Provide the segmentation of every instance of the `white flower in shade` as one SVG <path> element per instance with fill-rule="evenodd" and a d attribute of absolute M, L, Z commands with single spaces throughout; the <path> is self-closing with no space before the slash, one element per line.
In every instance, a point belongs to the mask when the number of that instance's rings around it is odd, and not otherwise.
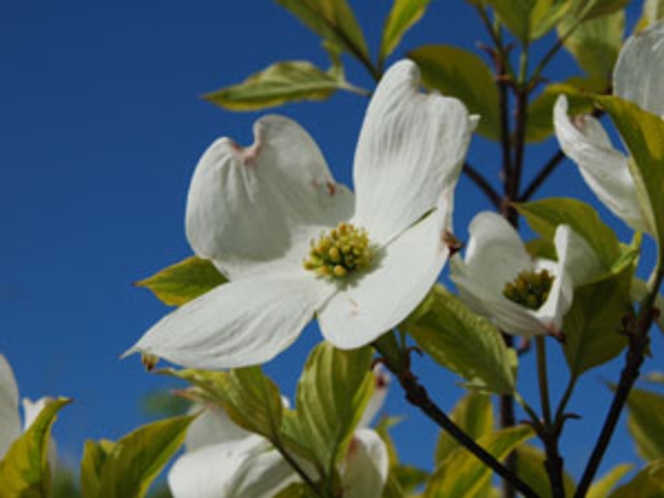
<path fill-rule="evenodd" d="M 411 61 L 401 61 L 390 68 L 377 87 L 365 117 L 354 160 L 355 197 L 346 187 L 335 182 L 316 143 L 297 123 L 282 117 L 268 116 L 254 124 L 255 144 L 245 149 L 226 137 L 216 141 L 203 155 L 195 171 L 188 196 L 186 233 L 196 255 L 210 260 L 231 281 L 176 310 L 153 326 L 128 353 L 140 352 L 193 368 L 221 369 L 264 363 L 289 346 L 316 314 L 323 336 L 338 348 L 349 349 L 366 345 L 405 319 L 433 286 L 450 253 L 442 237 L 449 228 L 453 193 L 476 121 L 458 99 L 419 93 L 419 71 Z"/>
<path fill-rule="evenodd" d="M 174 498 L 271 498 L 291 483 L 301 481 L 299 476 L 276 449 L 263 437 L 247 432 L 233 423 L 223 409 L 211 406 L 193 422 L 187 433 L 185 454 L 176 460 L 168 476 L 168 483 Z M 389 458 L 386 446 L 376 432 L 367 428 L 380 409 L 387 392 L 389 377 L 379 368 L 375 373 L 376 384 L 373 395 L 354 434 L 347 453 L 338 466 L 345 498 L 380 498 L 388 476 Z M 297 457 L 298 462 L 315 481 L 316 475 L 314 466 Z"/>
<path fill-rule="evenodd" d="M 17 384 L 11 367 L 4 356 L 0 354 L 0 461 L 4 457 L 7 452 L 14 441 L 20 437 L 22 433 L 29 428 L 49 400 L 47 397 L 37 400 L 39 401 L 33 402 L 25 397 L 22 402 L 24 415 L 24 421 L 22 424 L 19 409 L 19 396 Z"/>
<path fill-rule="evenodd" d="M 562 320 L 572 303 L 573 289 L 597 275 L 601 269 L 600 262 L 586 241 L 565 224 L 557 228 L 554 240 L 558 261 L 534 258 L 529 255 L 517 232 L 502 216 L 489 212 L 482 212 L 473 219 L 469 228 L 470 238 L 464 260 L 458 255 L 451 260 L 451 278 L 459 290 L 460 298 L 476 312 L 494 320 L 497 326 L 507 333 L 524 336 L 548 334 L 559 336 L 562 331 Z"/>
<path fill-rule="evenodd" d="M 571 119 L 568 115 L 568 103 L 565 96 L 559 96 L 554 109 L 554 122 L 556 135 L 565 154 L 576 162 L 585 181 L 607 208 L 635 230 L 653 233 L 653 229 L 643 215 L 637 198 L 635 184 L 628 167 L 629 158 L 620 151 L 614 148 L 600 121 L 589 115 L 578 116 Z M 614 71 L 613 86 L 615 95 L 633 102 L 645 110 L 660 116 L 664 116 L 664 24 L 658 24 L 629 38 L 620 52 Z"/>

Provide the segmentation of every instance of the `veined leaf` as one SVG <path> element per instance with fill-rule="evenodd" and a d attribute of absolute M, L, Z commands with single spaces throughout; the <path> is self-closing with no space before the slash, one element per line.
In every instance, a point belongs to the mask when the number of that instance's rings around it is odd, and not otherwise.
<path fill-rule="evenodd" d="M 338 50 L 344 51 L 364 58 L 369 59 L 368 49 L 361 29 L 355 18 L 352 10 L 346 0 L 277 0 L 278 4 L 285 8 L 298 18 L 313 31 Z"/>
<path fill-rule="evenodd" d="M 228 87 L 206 94 L 203 98 L 221 107 L 232 110 L 239 111 L 259 110 L 281 105 L 285 103 L 306 100 L 324 100 L 331 96 L 336 90 L 343 89 L 359 91 L 343 79 L 343 74 L 337 71 L 326 72 L 307 62 L 295 61 L 274 64 L 262 71 L 251 76 L 242 83 Z"/>
<path fill-rule="evenodd" d="M 630 0 L 572 0 L 570 8 L 570 16 L 586 20 L 607 15 L 615 12 L 627 6 Z"/>
<path fill-rule="evenodd" d="M 652 229 L 652 233 L 658 245 L 660 265 L 664 259 L 664 121 L 661 117 L 646 111 L 634 104 L 615 96 L 599 97 L 597 100 L 610 116 L 618 129 L 630 152 L 632 160 L 628 161 L 631 173 L 635 181 L 638 199 L 647 224 Z"/>
<path fill-rule="evenodd" d="M 202 295 L 216 287 L 228 281 L 214 266 L 210 261 L 193 256 L 170 266 L 147 278 L 136 283 L 137 287 L 144 287 L 152 291 L 157 298 L 165 304 L 171 306 L 180 306 Z"/>
<path fill-rule="evenodd" d="M 569 9 L 569 2 L 561 0 L 484 0 L 493 7 L 500 20 L 507 28 L 511 32 L 525 44 L 542 36 L 555 27 Z"/>
<path fill-rule="evenodd" d="M 609 498 L 662 498 L 664 495 L 664 459 L 650 462 L 629 482 L 621 486 L 612 493 Z"/>
<path fill-rule="evenodd" d="M 353 433 L 370 398 L 374 383 L 373 375 L 370 370 L 372 352 L 370 347 L 351 350 L 341 350 L 334 348 L 331 344 L 324 342 L 315 348 L 310 355 L 297 387 L 297 412 L 300 423 L 302 437 L 307 441 L 317 462 L 327 471 L 334 469 L 339 459 L 345 454 Z"/>
<path fill-rule="evenodd" d="M 586 498 L 607 498 L 610 492 L 623 477 L 632 470 L 633 465 L 629 464 L 619 464 L 611 469 L 603 476 L 592 484 L 587 494 Z"/>
<path fill-rule="evenodd" d="M 450 417 L 467 435 L 476 440 L 494 431 L 494 425 L 493 409 L 490 396 L 470 390 L 456 405 L 450 415 Z M 435 460 L 436 464 L 440 464 L 455 450 L 460 447 L 459 443 L 445 431 L 441 431 L 436 449 Z"/>
<path fill-rule="evenodd" d="M 64 397 L 48 402 L 31 425 L 9 448 L 0 464 L 0 498 L 51 498 L 51 471 L 48 458 L 51 430 L 53 424 L 60 409 L 72 401 Z"/>
<path fill-rule="evenodd" d="M 486 319 L 475 314 L 457 298 L 448 292 L 441 285 L 436 285 L 429 296 L 402 326 L 434 361 L 465 378 L 471 387 L 496 393 L 510 393 L 514 391 L 517 360 L 513 350 L 507 348 L 498 330 Z"/>
<path fill-rule="evenodd" d="M 628 400 L 629 416 L 627 424 L 631 435 L 635 442 L 639 454 L 645 461 L 653 461 L 659 459 L 664 459 L 664 396 L 651 391 L 640 389 L 633 389 L 630 393 Z"/>
<path fill-rule="evenodd" d="M 500 136 L 500 120 L 497 89 L 491 71 L 481 58 L 471 52 L 455 47 L 444 45 L 429 45 L 420 47 L 409 53 L 409 57 L 417 63 L 422 73 L 423 83 L 427 88 L 437 90 L 443 94 L 457 98 L 464 102 L 470 112 L 481 116 L 477 131 L 482 135 L 493 140 L 498 140 Z"/>
<path fill-rule="evenodd" d="M 551 498 L 551 489 L 548 475 L 545 466 L 545 456 L 543 452 L 537 448 L 526 444 L 521 446 L 517 450 L 517 465 L 516 474 L 541 498 Z M 563 485 L 565 492 L 565 496 L 572 497 L 576 486 L 572 477 L 566 472 L 563 473 Z"/>
<path fill-rule="evenodd" d="M 428 484 L 424 494 L 424 498 L 479 498 L 478 491 L 485 489 L 491 478 L 492 473 L 490 468 L 488 467 L 464 447 L 460 447 L 438 466 Z M 518 426 L 491 433 L 480 438 L 477 443 L 499 460 L 503 459 L 516 447 L 531 437 L 533 433 L 529 427 Z"/>
<path fill-rule="evenodd" d="M 384 27 L 379 58 L 381 63 L 391 54 L 398 45 L 406 31 L 419 21 L 424 14 L 431 0 L 395 0 Z"/>
<path fill-rule="evenodd" d="M 81 481 L 86 498 L 144 498 L 151 483 L 182 444 L 188 427 L 195 417 L 183 416 L 155 422 L 141 427 L 127 435 L 115 443 L 109 441 L 93 442 L 89 440 L 86 444 L 81 469 Z"/>

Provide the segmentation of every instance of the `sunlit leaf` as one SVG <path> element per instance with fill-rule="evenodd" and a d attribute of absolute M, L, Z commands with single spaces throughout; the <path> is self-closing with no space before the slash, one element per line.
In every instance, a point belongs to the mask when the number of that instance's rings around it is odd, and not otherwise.
<path fill-rule="evenodd" d="M 658 460 L 649 463 L 629 482 L 621 486 L 612 493 L 609 498 L 662 498 L 664 495 L 664 460 Z"/>
<path fill-rule="evenodd" d="M 632 158 L 629 162 L 630 171 L 635 181 L 637 194 L 640 206 L 646 220 L 647 226 L 651 227 L 653 235 L 658 244 L 660 263 L 664 258 L 664 121 L 661 117 L 646 111 L 630 102 L 614 96 L 608 97 L 599 97 L 598 101 L 610 116 L 618 129 L 630 152 Z"/>
<path fill-rule="evenodd" d="M 511 32 L 525 44 L 542 36 L 555 27 L 569 9 L 569 2 L 561 0 L 485 0 L 485 2 L 493 7 L 500 20 L 507 28 Z"/>
<path fill-rule="evenodd" d="M 253 75 L 243 82 L 239 84 L 223 88 L 205 95 L 205 99 L 223 108 L 238 111 L 258 110 L 278 106 L 288 102 L 307 100 L 324 100 L 331 96 L 334 91 L 341 89 L 358 91 L 359 90 L 345 81 L 342 73 L 334 72 L 326 72 L 307 62 L 293 61 L 277 63 L 260 72 Z"/>
<path fill-rule="evenodd" d="M 60 398 L 48 402 L 31 425 L 9 448 L 0 464 L 0 497 L 5 498 L 50 498 L 52 493 L 51 486 L 51 471 L 48 458 L 51 430 L 60 409 L 72 400 Z"/>
<path fill-rule="evenodd" d="M 386 22 L 383 31 L 379 61 L 384 61 L 393 51 L 397 47 L 406 31 L 419 21 L 424 14 L 431 0 L 395 0 Z"/>
<path fill-rule="evenodd" d="M 319 495 L 312 491 L 309 486 L 301 482 L 297 482 L 291 484 L 276 494 L 274 498 L 318 498 Z"/>
<path fill-rule="evenodd" d="M 180 306 L 204 294 L 219 285 L 226 283 L 227 279 L 218 271 L 210 261 L 193 256 L 168 267 L 149 277 L 136 283 L 137 287 L 144 287 L 153 292 L 156 297 L 166 305 L 175 306 Z"/>
<path fill-rule="evenodd" d="M 574 17 L 586 20 L 607 15 L 615 12 L 625 7 L 629 4 L 630 0 L 572 0 L 571 3 L 569 15 Z"/>
<path fill-rule="evenodd" d="M 301 428 L 301 435 L 308 443 L 317 461 L 326 469 L 333 469 L 341 456 L 345 454 L 356 427 L 372 392 L 374 381 L 370 368 L 372 353 L 371 348 L 367 347 L 353 350 L 341 350 L 334 348 L 331 344 L 324 342 L 315 348 L 310 355 L 298 384 L 296 396 L 297 412 Z"/>
<path fill-rule="evenodd" d="M 513 350 L 507 348 L 498 330 L 486 319 L 475 314 L 457 298 L 448 292 L 438 284 L 425 301 L 402 326 L 434 361 L 465 378 L 469 385 L 478 389 L 499 393 L 510 393 L 514 391 L 516 366 L 517 360 Z"/>
<path fill-rule="evenodd" d="M 82 462 L 81 473 L 82 487 L 86 498 L 141 498 L 145 496 L 150 485 L 166 464 L 179 448 L 184 440 L 187 429 L 195 417 L 184 416 L 158 421 L 141 427 L 127 435 L 115 443 L 108 441 L 94 442 L 89 440 L 86 444 Z"/>
<path fill-rule="evenodd" d="M 633 389 L 630 393 L 628 400 L 629 413 L 628 422 L 628 427 L 637 448 L 639 454 L 646 462 L 664 458 L 664 396 L 651 391 L 639 389 Z"/>
<path fill-rule="evenodd" d="M 460 447 L 437 467 L 425 491 L 424 498 L 466 498 L 475 497 L 479 498 L 478 491 L 485 489 L 491 478 L 492 470 L 464 447 Z M 516 447 L 532 437 L 533 433 L 529 427 L 519 426 L 494 432 L 480 438 L 477 443 L 499 460 L 503 459 Z"/>
<path fill-rule="evenodd" d="M 456 405 L 450 415 L 450 418 L 467 434 L 472 438 L 476 440 L 494 431 L 494 424 L 493 409 L 490 396 L 473 391 L 469 391 Z M 435 462 L 438 464 L 444 460 L 455 450 L 461 445 L 446 431 L 441 431 L 436 449 Z"/>
<path fill-rule="evenodd" d="M 500 120 L 498 100 L 498 92 L 491 71 L 482 59 L 473 53 L 460 48 L 444 45 L 430 45 L 417 48 L 408 54 L 418 65 L 422 73 L 423 83 L 427 88 L 438 90 L 441 94 L 455 97 L 463 101 L 471 113 L 481 115 L 477 131 L 482 135 L 493 140 L 498 140 L 500 136 Z"/>
<path fill-rule="evenodd" d="M 529 445 L 522 445 L 517 450 L 517 475 L 541 498 L 550 498 L 552 497 L 550 484 L 548 474 L 545 467 L 545 455 L 541 450 Z M 563 485 L 565 492 L 565 496 L 572 497 L 576 486 L 572 477 L 566 472 L 563 473 Z"/>
<path fill-rule="evenodd" d="M 619 464 L 611 469 L 604 475 L 593 483 L 589 489 L 586 498 L 607 498 L 610 492 L 623 477 L 633 469 L 633 465 L 629 464 Z"/>

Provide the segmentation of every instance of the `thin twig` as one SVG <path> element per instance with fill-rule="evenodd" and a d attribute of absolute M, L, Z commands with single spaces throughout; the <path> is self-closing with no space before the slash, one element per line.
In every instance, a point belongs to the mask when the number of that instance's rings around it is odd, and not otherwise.
<path fill-rule="evenodd" d="M 465 162 L 462 170 L 465 175 L 475 183 L 478 188 L 484 193 L 493 205 L 498 209 L 500 209 L 501 203 L 501 197 L 497 192 L 485 178 L 482 174 L 477 171 L 469 162 Z"/>
<path fill-rule="evenodd" d="M 558 150 L 547 162 L 534 179 L 530 183 L 519 198 L 519 202 L 525 202 L 529 200 L 549 177 L 561 163 L 566 156 L 562 150 Z"/>

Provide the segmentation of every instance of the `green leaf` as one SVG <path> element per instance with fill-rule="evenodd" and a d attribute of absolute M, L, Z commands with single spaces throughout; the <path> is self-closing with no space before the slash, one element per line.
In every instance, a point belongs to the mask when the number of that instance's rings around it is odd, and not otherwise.
<path fill-rule="evenodd" d="M 319 495 L 312 491 L 309 486 L 304 483 L 300 482 L 296 482 L 291 484 L 276 494 L 274 498 L 318 498 Z"/>
<path fill-rule="evenodd" d="M 458 299 L 447 291 L 441 285 L 436 285 L 428 297 L 402 326 L 431 358 L 444 367 L 464 377 L 473 388 L 498 393 L 510 393 L 514 391 L 517 360 L 513 350 L 507 348 L 498 330 L 486 319 L 475 314 Z"/>
<path fill-rule="evenodd" d="M 140 498 L 144 497 L 151 483 L 182 444 L 188 427 L 195 417 L 184 416 L 164 420 L 145 425 L 125 436 L 116 443 L 104 440 L 98 442 L 88 441 L 85 446 L 81 469 L 82 489 L 86 498 Z"/>
<path fill-rule="evenodd" d="M 398 45 L 406 31 L 419 21 L 424 14 L 431 0 L 395 0 L 384 27 L 379 58 L 381 64 L 394 50 Z"/>
<path fill-rule="evenodd" d="M 352 10 L 346 0 L 277 0 L 278 4 L 285 8 L 298 18 L 313 31 L 322 37 L 326 42 L 337 50 L 344 51 L 369 61 L 368 49 L 361 29 L 355 18 Z"/>
<path fill-rule="evenodd" d="M 455 407 L 449 417 L 467 434 L 475 440 L 494 431 L 494 423 L 492 403 L 490 397 L 484 394 L 473 391 L 469 391 L 459 402 Z M 436 449 L 435 458 L 436 465 L 445 460 L 450 454 L 461 445 L 445 431 L 441 431 Z"/>
<path fill-rule="evenodd" d="M 629 464 L 619 464 L 611 469 L 603 476 L 592 484 L 587 494 L 586 498 L 607 498 L 610 492 L 623 477 L 632 470 L 633 465 Z"/>
<path fill-rule="evenodd" d="M 627 345 L 627 338 L 621 333 L 623 318 L 629 314 L 631 303 L 630 290 L 634 267 L 630 266 L 614 276 L 579 287 L 574 291 L 573 305 L 564 318 L 563 327 L 566 337 L 563 349 L 571 375 L 575 377 L 616 357 Z"/>
<path fill-rule="evenodd" d="M 210 261 L 193 256 L 168 267 L 149 277 L 136 283 L 137 287 L 144 287 L 152 291 L 157 298 L 165 304 L 171 306 L 180 306 L 202 295 L 216 287 L 228 281 L 214 266 Z"/>
<path fill-rule="evenodd" d="M 252 75 L 242 83 L 223 88 L 202 96 L 205 100 L 224 108 L 236 111 L 248 111 L 259 110 L 277 106 L 290 102 L 309 100 L 323 100 L 328 98 L 337 90 L 342 89 L 363 92 L 345 81 L 343 74 L 338 71 L 324 71 L 307 62 L 293 61 L 274 64 L 262 71 Z"/>
<path fill-rule="evenodd" d="M 517 466 L 516 473 L 523 481 L 531 487 L 540 498 L 551 498 L 551 490 L 548 475 L 545 466 L 545 454 L 539 449 L 529 445 L 522 445 L 517 450 Z M 563 476 L 563 485 L 565 492 L 565 496 L 572 497 L 576 486 L 572 477 L 566 471 Z"/>
<path fill-rule="evenodd" d="M 664 396 L 651 391 L 640 389 L 633 389 L 630 393 L 628 400 L 629 416 L 627 423 L 631 435 L 635 442 L 639 454 L 646 462 L 664 458 Z"/>
<path fill-rule="evenodd" d="M 5 498 L 50 498 L 52 494 L 51 483 L 51 470 L 48 459 L 51 431 L 52 426 L 60 409 L 72 401 L 65 398 L 59 398 L 48 402 L 31 425 L 9 448 L 0 464 L 0 497 Z"/>
<path fill-rule="evenodd" d="M 471 113 L 477 114 L 481 116 L 477 130 L 479 134 L 493 140 L 498 140 L 500 136 L 500 118 L 498 100 L 498 92 L 491 71 L 481 58 L 471 52 L 455 47 L 444 45 L 426 45 L 418 48 L 408 54 L 418 65 L 422 73 L 423 83 L 427 88 L 436 90 L 445 95 L 455 97 L 463 101 Z"/>
<path fill-rule="evenodd" d="M 485 489 L 491 478 L 492 470 L 464 447 L 459 447 L 443 462 L 438 466 L 425 491 L 424 498 L 481 498 L 478 492 Z M 477 443 L 499 460 L 503 459 L 516 447 L 534 435 L 529 427 L 518 426 L 491 433 L 480 438 Z"/>
<path fill-rule="evenodd" d="M 553 108 L 556 100 L 560 94 L 566 95 L 569 103 L 569 114 L 573 116 L 590 113 L 594 108 L 592 100 L 586 94 L 603 94 L 607 89 L 607 82 L 600 79 L 573 77 L 563 82 L 551 84 L 545 87 L 543 91 L 529 104 L 526 137 L 527 142 L 539 142 L 548 138 L 554 133 L 553 120 Z"/>
<path fill-rule="evenodd" d="M 661 117 L 646 111 L 630 102 L 614 96 L 609 96 L 596 99 L 610 116 L 618 129 L 630 152 L 632 160 L 628 161 L 630 171 L 635 181 L 637 196 L 648 227 L 651 227 L 652 234 L 657 242 L 660 264 L 664 258 L 664 123 Z"/>
<path fill-rule="evenodd" d="M 345 454 L 353 433 L 371 396 L 375 380 L 370 370 L 372 352 L 370 347 L 351 350 L 341 350 L 334 348 L 331 344 L 324 342 L 315 348 L 310 355 L 298 384 L 296 396 L 298 417 L 301 425 L 301 435 L 308 443 L 316 460 L 328 474 L 332 475 L 338 461 Z"/>
<path fill-rule="evenodd" d="M 619 488 L 610 495 L 610 498 L 660 498 L 664 497 L 664 460 L 658 460 L 649 463 L 629 482 Z"/>
<path fill-rule="evenodd" d="M 581 23 L 565 41 L 564 46 L 574 57 L 581 68 L 590 76 L 610 84 L 614 65 L 621 48 L 624 31 L 625 16 L 623 11 L 617 11 L 611 14 L 591 19 Z M 562 37 L 576 23 L 578 18 L 574 16 L 570 16 L 558 25 L 558 32 Z"/>
<path fill-rule="evenodd" d="M 568 225 L 579 235 L 583 237 L 594 251 L 605 269 L 609 270 L 621 254 L 620 243 L 612 229 L 602 222 L 595 209 L 580 200 L 568 198 L 549 198 L 543 200 L 520 204 L 514 204 L 517 211 L 526 218 L 530 227 L 548 241 L 553 241 L 557 227 L 562 224 Z"/>
<path fill-rule="evenodd" d="M 558 0 L 486 0 L 486 3 L 493 7 L 501 22 L 524 44 L 543 36 L 561 20 L 569 7 L 569 2 Z"/>
<path fill-rule="evenodd" d="M 630 0 L 572 0 L 570 10 L 570 17 L 586 20 L 611 14 L 625 7 L 629 4 Z"/>
<path fill-rule="evenodd" d="M 383 493 L 383 498 L 405 498 L 408 496 L 401 488 L 399 484 L 394 476 L 390 474 Z"/>

